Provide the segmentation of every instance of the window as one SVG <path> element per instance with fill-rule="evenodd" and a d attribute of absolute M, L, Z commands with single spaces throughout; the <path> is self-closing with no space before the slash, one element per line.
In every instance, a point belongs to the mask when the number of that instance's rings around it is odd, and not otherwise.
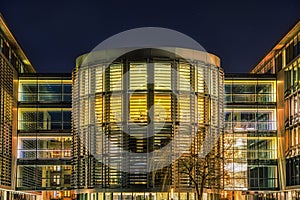
<path fill-rule="evenodd" d="M 118 122 L 122 121 L 122 115 L 121 117 L 122 111 L 122 98 L 121 94 L 112 94 L 112 96 L 110 98 L 110 122 Z"/>
<path fill-rule="evenodd" d="M 109 67 L 110 71 L 110 89 L 111 91 L 115 91 L 122 90 L 122 65 L 120 64 L 114 64 Z"/>
<path fill-rule="evenodd" d="M 59 186 L 60 184 L 60 175 L 53 175 L 52 182 L 52 184 L 50 185 L 55 186 Z"/>
<path fill-rule="evenodd" d="M 181 91 L 189 91 L 191 90 L 190 77 L 191 79 L 190 74 L 190 66 L 191 68 L 190 64 L 183 64 L 183 63 L 179 65 L 179 70 L 178 68 L 179 73 L 177 74 L 179 74 L 178 79 L 178 85 L 179 83 L 178 89 Z"/>
<path fill-rule="evenodd" d="M 134 91 L 135 90 L 146 90 L 147 88 L 147 64 L 145 63 L 131 63 L 130 66 L 130 78 L 129 89 Z"/>
<path fill-rule="evenodd" d="M 145 94 L 137 94 L 135 93 L 130 96 L 130 121 L 141 122 L 147 122 L 147 113 L 148 115 L 147 108 L 147 95 Z"/>
<path fill-rule="evenodd" d="M 182 122 L 190 122 L 191 118 L 189 117 L 191 117 L 190 102 L 190 98 L 191 98 L 189 94 L 181 94 L 178 96 L 179 100 L 179 120 Z"/>
<path fill-rule="evenodd" d="M 64 184 L 71 184 L 71 175 L 64 175 Z"/>
<path fill-rule="evenodd" d="M 169 63 L 155 63 L 154 66 L 154 78 L 155 90 L 171 90 L 171 64 Z"/>
<path fill-rule="evenodd" d="M 24 130 L 28 131 L 37 130 L 51 130 L 70 129 L 71 127 L 71 110 L 68 108 L 59 109 L 61 108 L 19 108 L 18 110 L 19 112 L 18 116 L 19 126 L 19 130 Z"/>
<path fill-rule="evenodd" d="M 157 93 L 159 94 L 155 94 L 154 101 L 154 111 L 155 115 L 154 117 L 154 121 L 159 121 L 163 122 L 167 121 L 171 121 L 171 95 L 165 94 L 161 94 Z"/>

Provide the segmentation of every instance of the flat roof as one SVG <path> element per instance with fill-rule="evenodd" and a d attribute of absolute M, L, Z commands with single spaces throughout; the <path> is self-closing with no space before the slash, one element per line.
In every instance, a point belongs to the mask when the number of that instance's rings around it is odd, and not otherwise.
<path fill-rule="evenodd" d="M 76 60 L 76 68 L 80 68 L 81 66 L 96 65 L 94 64 L 104 63 L 108 64 L 112 63 L 121 58 L 133 52 L 144 52 L 136 57 L 139 58 L 144 59 L 148 57 L 152 57 L 157 58 L 162 57 L 166 58 L 173 59 L 179 58 L 187 60 L 195 60 L 202 61 L 209 64 L 212 64 L 220 68 L 221 68 L 220 63 L 220 58 L 213 54 L 206 52 L 197 50 L 178 47 L 160 46 L 153 46 L 147 47 L 142 48 L 138 47 L 128 47 L 112 49 L 98 50 L 78 56 Z"/>
<path fill-rule="evenodd" d="M 34 73 L 36 72 L 34 68 L 17 41 L 8 27 L 7 24 L 4 19 L 1 13 L 0 14 L 0 27 L 6 38 L 9 42 L 10 46 L 19 57 L 22 61 L 24 65 L 24 66 L 28 72 Z"/>
<path fill-rule="evenodd" d="M 243 73 L 225 73 L 225 80 L 228 79 L 247 79 L 251 80 L 256 79 L 276 79 L 276 75 L 274 74 L 259 74 Z"/>
<path fill-rule="evenodd" d="M 275 53 L 284 47 L 287 43 L 288 42 L 300 31 L 300 19 L 296 24 L 289 29 L 289 30 L 279 42 L 277 42 L 275 46 L 259 61 L 259 63 L 250 70 L 250 73 L 256 73 L 261 70 L 265 63 L 267 63 L 271 58 L 275 56 Z"/>
<path fill-rule="evenodd" d="M 46 77 L 52 78 L 50 77 L 61 78 L 59 77 L 69 78 L 71 79 L 72 78 L 72 74 L 70 73 L 22 73 L 24 74 L 19 74 L 19 76 L 20 78 L 25 77 L 33 77 L 37 78 L 40 77 L 44 77 L 48 78 Z"/>

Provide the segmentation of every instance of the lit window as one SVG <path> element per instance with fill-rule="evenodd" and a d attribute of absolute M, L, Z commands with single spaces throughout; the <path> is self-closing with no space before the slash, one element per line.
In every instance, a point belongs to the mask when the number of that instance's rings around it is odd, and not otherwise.
<path fill-rule="evenodd" d="M 145 122 L 147 121 L 147 98 L 146 94 L 132 94 L 130 97 L 130 121 Z"/>
<path fill-rule="evenodd" d="M 154 79 L 155 89 L 158 90 L 170 90 L 171 88 L 171 64 L 169 63 L 155 63 L 154 66 Z"/>
<path fill-rule="evenodd" d="M 113 91 L 122 90 L 122 65 L 120 64 L 115 64 L 110 66 L 110 90 Z"/>
<path fill-rule="evenodd" d="M 130 81 L 129 86 L 130 84 L 130 90 L 146 90 L 147 88 L 147 64 L 145 63 L 131 63 L 130 66 Z"/>
<path fill-rule="evenodd" d="M 171 119 L 171 95 L 165 94 L 155 94 L 154 103 L 154 114 L 155 112 L 154 120 L 157 121 L 170 121 Z"/>

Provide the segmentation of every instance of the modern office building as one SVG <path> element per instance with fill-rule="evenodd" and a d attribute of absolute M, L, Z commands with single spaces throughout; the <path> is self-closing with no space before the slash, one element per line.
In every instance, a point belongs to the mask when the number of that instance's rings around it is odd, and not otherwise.
<path fill-rule="evenodd" d="M 261 197 L 265 196 L 268 199 L 276 199 L 278 195 L 279 183 L 278 155 L 276 109 L 276 76 L 272 74 L 255 75 L 251 74 L 227 74 L 225 78 L 225 92 L 226 96 L 224 137 L 225 159 L 224 165 L 225 177 L 224 190 L 225 196 L 229 199 L 251 199 L 251 197 L 256 195 Z"/>
<path fill-rule="evenodd" d="M 218 136 L 222 134 L 224 89 L 224 77 L 219 58 L 211 54 L 205 52 L 183 48 L 176 48 L 160 47 L 135 50 L 123 55 L 108 65 L 107 54 L 114 55 L 125 50 L 123 49 L 109 49 L 92 53 L 96 59 L 85 61 L 86 57 L 91 55 L 83 55 L 77 59 L 77 66 L 73 74 L 73 96 L 72 103 L 74 144 L 74 185 L 79 199 L 85 199 L 87 195 L 92 199 L 162 199 L 194 199 L 194 194 L 193 190 L 194 186 L 190 179 L 189 174 L 183 172 L 185 159 L 189 159 L 194 155 L 200 154 L 203 145 L 207 148 L 211 148 L 212 161 L 220 154 L 221 143 Z M 216 190 L 221 189 L 221 176 L 222 162 L 209 162 L 209 166 L 213 172 L 207 179 L 207 186 L 213 190 L 211 196 Z M 191 175 L 199 182 L 202 178 L 195 168 Z M 174 194 L 170 195 L 170 189 L 174 189 Z M 185 55 L 184 59 L 178 55 Z M 91 194 L 86 194 L 88 189 Z M 210 140 L 204 139 L 209 136 Z"/>
<path fill-rule="evenodd" d="M 36 74 L 34 69 L 6 25 L 2 16 L 0 16 L 0 76 L 1 110 L 0 133 L 1 137 L 0 142 L 0 199 L 36 199 L 37 195 L 43 194 L 44 199 L 57 199 L 63 197 L 70 200 L 74 192 L 71 191 L 71 156 L 72 148 L 71 125 L 71 92 L 72 85 L 71 74 L 54 74 L 50 75 L 42 74 Z"/>
<path fill-rule="evenodd" d="M 14 191 L 16 184 L 16 179 L 17 149 L 17 118 L 18 92 L 18 75 L 24 73 L 33 73 L 35 71 L 31 64 L 15 39 L 4 21 L 3 17 L 0 14 L 0 99 L 0 164 L 0 199 L 9 199 L 21 197 L 26 197 L 28 200 L 35 197 L 29 194 Z"/>
<path fill-rule="evenodd" d="M 224 74 L 220 64 L 220 59 L 212 54 L 186 47 L 154 47 L 129 51 L 111 62 L 109 55 L 118 54 L 125 49 L 109 49 L 94 52 L 98 60 L 85 62 L 86 54 L 77 58 L 75 68 L 72 74 L 37 74 L 0 14 L 0 199 L 25 199 L 32 200 L 65 199 L 168 199 L 193 200 L 197 198 L 196 183 L 204 183 L 203 199 L 250 200 L 272 199 L 289 200 L 300 199 L 300 86 L 300 21 L 295 25 L 248 74 Z M 203 144 L 209 152 L 204 153 Z"/>
<path fill-rule="evenodd" d="M 71 100 L 72 82 L 70 74 L 19 74 L 18 101 L 18 118 L 17 173 L 16 189 L 24 191 L 40 191 L 45 199 L 71 199 L 73 193 L 71 190 L 71 173 L 72 167 L 71 163 L 72 153 L 71 118 Z"/>
<path fill-rule="evenodd" d="M 279 159 L 278 159 L 281 179 L 280 186 L 280 190 L 284 191 L 281 196 L 287 199 L 300 199 L 300 176 L 299 160 L 300 156 L 299 145 L 300 144 L 299 137 L 299 124 L 300 100 L 299 96 L 300 72 L 300 21 L 271 49 L 271 50 L 250 72 L 254 74 L 275 74 L 277 78 L 277 119 L 278 153 Z"/>

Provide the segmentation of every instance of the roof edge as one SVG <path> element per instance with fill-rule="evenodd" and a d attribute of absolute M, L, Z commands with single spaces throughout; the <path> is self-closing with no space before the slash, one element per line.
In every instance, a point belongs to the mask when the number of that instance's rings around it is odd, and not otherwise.
<path fill-rule="evenodd" d="M 32 65 L 28 58 L 15 38 L 9 28 L 2 14 L 0 12 L 0 21 L 1 29 L 4 33 L 6 37 L 12 46 L 12 48 L 17 54 L 20 58 L 24 64 L 25 66 L 23 67 L 27 68 L 28 71 L 32 73 L 35 73 L 36 71 Z"/>
<path fill-rule="evenodd" d="M 264 64 L 264 63 L 268 62 L 271 58 L 275 56 L 275 52 L 281 49 L 287 42 L 288 41 L 293 37 L 294 37 L 296 33 L 300 30 L 300 18 L 287 32 L 274 46 L 265 56 L 261 59 L 260 60 L 250 71 L 250 73 L 257 73 L 261 68 Z"/>

